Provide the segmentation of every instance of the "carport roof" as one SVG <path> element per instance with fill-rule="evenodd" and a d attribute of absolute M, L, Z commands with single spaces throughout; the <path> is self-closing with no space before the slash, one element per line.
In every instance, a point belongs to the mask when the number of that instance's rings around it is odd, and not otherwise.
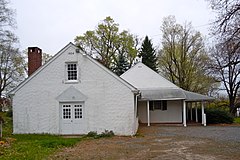
<path fill-rule="evenodd" d="M 213 101 L 214 99 L 215 98 L 204 95 L 193 92 L 183 90 L 186 96 L 186 101 Z"/>
<path fill-rule="evenodd" d="M 181 89 L 171 88 L 160 88 L 158 89 L 143 89 L 141 90 L 140 88 L 141 96 L 141 100 L 171 100 L 182 99 L 186 99 L 186 95 L 184 93 Z"/>
<path fill-rule="evenodd" d="M 177 100 L 195 101 L 210 101 L 214 100 L 214 98 L 204 95 L 188 91 L 186 91 L 180 88 L 179 89 L 171 88 L 160 88 L 158 89 L 140 89 L 141 95 L 141 100 Z"/>

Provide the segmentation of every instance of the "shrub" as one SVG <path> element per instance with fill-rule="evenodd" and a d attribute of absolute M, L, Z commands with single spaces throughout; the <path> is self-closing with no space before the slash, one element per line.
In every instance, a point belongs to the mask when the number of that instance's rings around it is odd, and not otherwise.
<path fill-rule="evenodd" d="M 234 118 L 234 123 L 239 123 L 240 125 L 240 117 L 236 117 L 238 118 Z"/>
<path fill-rule="evenodd" d="M 90 131 L 87 135 L 87 137 L 92 137 L 96 139 L 100 138 L 109 137 L 115 136 L 114 135 L 114 133 L 115 132 L 106 130 L 100 134 L 96 134 L 98 133 L 94 131 Z"/>
<path fill-rule="evenodd" d="M 206 116 L 207 124 L 211 124 L 226 123 L 228 124 L 233 123 L 234 118 L 232 117 L 228 111 L 216 108 L 208 108 L 205 110 Z"/>
<path fill-rule="evenodd" d="M 99 135 L 101 137 L 110 137 L 114 136 L 114 133 L 115 132 L 106 130 Z"/>
<path fill-rule="evenodd" d="M 86 135 L 89 137 L 94 137 L 94 139 L 97 135 L 97 132 L 93 131 L 91 131 Z"/>

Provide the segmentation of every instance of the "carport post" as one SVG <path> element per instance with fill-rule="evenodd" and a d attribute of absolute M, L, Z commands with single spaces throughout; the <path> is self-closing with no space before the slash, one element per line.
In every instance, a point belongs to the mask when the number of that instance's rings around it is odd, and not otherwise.
<path fill-rule="evenodd" d="M 149 101 L 147 101 L 147 124 L 148 122 L 147 126 L 150 126 L 150 116 L 149 105 Z"/>
<path fill-rule="evenodd" d="M 195 102 L 195 112 L 196 122 L 198 122 L 198 117 L 197 106 L 197 102 Z"/>
<path fill-rule="evenodd" d="M 192 102 L 190 102 L 190 110 L 191 122 L 193 120 L 193 116 L 192 107 Z"/>
<path fill-rule="evenodd" d="M 186 102 L 187 101 L 183 100 L 183 126 L 186 127 L 187 126 L 186 123 Z"/>
<path fill-rule="evenodd" d="M 204 123 L 204 102 L 202 100 L 201 104 L 202 116 L 202 126 Z"/>

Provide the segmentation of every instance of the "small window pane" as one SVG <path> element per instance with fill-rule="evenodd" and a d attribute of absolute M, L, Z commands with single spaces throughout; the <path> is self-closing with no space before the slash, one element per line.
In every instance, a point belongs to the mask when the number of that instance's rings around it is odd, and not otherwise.
<path fill-rule="evenodd" d="M 63 115 L 63 119 L 71 119 L 71 105 L 63 105 L 63 110 L 62 115 L 63 113 L 62 117 Z"/>
<path fill-rule="evenodd" d="M 67 79 L 70 80 L 77 80 L 77 64 L 75 63 L 70 63 L 68 64 L 67 65 Z"/>
<path fill-rule="evenodd" d="M 74 107 L 75 119 L 79 119 L 82 118 L 82 105 L 74 105 Z"/>
<path fill-rule="evenodd" d="M 161 110 L 161 101 L 154 101 L 154 109 L 159 110 Z"/>

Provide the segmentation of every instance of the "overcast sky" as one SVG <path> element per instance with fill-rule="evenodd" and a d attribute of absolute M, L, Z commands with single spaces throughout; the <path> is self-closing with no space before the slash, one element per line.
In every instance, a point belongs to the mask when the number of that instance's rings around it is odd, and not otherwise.
<path fill-rule="evenodd" d="M 63 48 L 67 44 L 74 41 L 75 36 L 84 34 L 88 30 L 93 30 L 101 20 L 105 19 L 105 17 L 110 16 L 120 25 L 120 29 L 128 30 L 132 33 L 143 37 L 147 35 L 152 39 L 155 46 L 159 45 L 161 41 L 161 35 L 160 28 L 163 18 L 169 15 L 175 15 L 177 22 L 182 24 L 186 21 L 192 23 L 195 29 L 207 36 L 210 22 L 215 18 L 207 3 L 205 0 L 117 0 L 119 1 L 113 0 L 11 0 L 11 7 L 16 10 L 17 28 L 15 32 L 18 37 L 19 37 L 21 50 L 25 49 L 30 46 L 38 46 L 45 52 L 53 55 Z"/>

